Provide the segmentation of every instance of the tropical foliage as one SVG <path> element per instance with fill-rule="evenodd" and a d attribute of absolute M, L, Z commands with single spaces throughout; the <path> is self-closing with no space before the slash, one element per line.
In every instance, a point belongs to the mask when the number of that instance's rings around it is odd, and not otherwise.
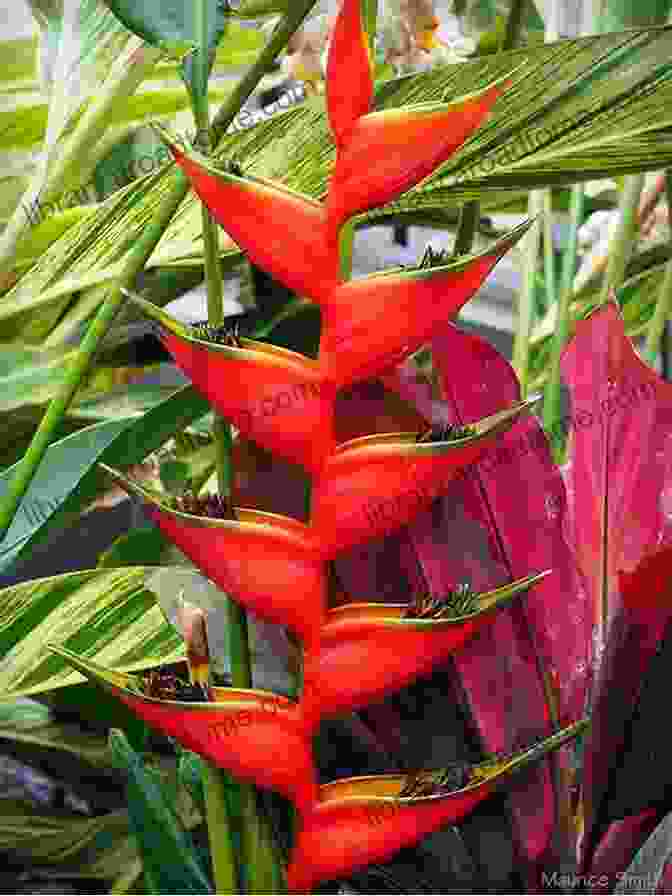
<path fill-rule="evenodd" d="M 669 745 L 657 722 L 669 655 L 670 386 L 639 356 L 631 340 L 650 320 L 648 356 L 655 361 L 669 306 L 668 246 L 632 256 L 636 227 L 656 202 L 641 200 L 643 173 L 671 167 L 669 26 L 520 46 L 522 7 L 514 2 L 500 52 L 398 78 L 375 65 L 376 2 L 343 0 L 329 36 L 325 91 L 248 129 L 230 125 L 312 9 L 314 2 L 172 3 L 65 3 L 63 18 L 44 12 L 45 40 L 61 28 L 58 65 L 63 73 L 76 36 L 81 89 L 64 101 L 57 83 L 46 115 L 32 102 L 15 109 L 2 148 L 44 140 L 44 155 L 0 239 L 5 272 L 0 301 L 0 408 L 7 433 L 0 484 L 0 573 L 9 578 L 53 533 L 129 492 L 155 525 L 120 537 L 94 568 L 14 583 L 0 592 L 1 740 L 51 769 L 60 755 L 124 790 L 124 803 L 31 818 L 25 801 L 3 801 L 4 849 L 111 884 L 112 892 L 312 892 L 345 880 L 363 892 L 392 887 L 396 860 L 441 831 L 465 857 L 463 879 L 406 882 L 412 891 L 488 887 L 487 856 L 470 857 L 489 807 L 498 806 L 511 860 L 495 885 L 523 892 L 560 889 L 622 892 L 628 879 L 663 893 L 669 885 Z M 604 284 L 572 294 L 575 236 L 585 201 L 575 185 L 564 283 L 556 290 L 555 258 L 545 245 L 542 285 L 550 301 L 519 310 L 514 369 L 486 340 L 455 325 L 456 318 L 507 253 L 520 252 L 533 284 L 543 224 L 577 181 L 625 176 Z M 414 262 L 353 278 L 354 231 L 389 221 L 458 228 L 451 251 L 429 247 Z M 72 193 L 110 164 L 129 123 L 173 117 L 184 104 L 194 114 L 192 137 L 155 127 L 150 170 L 80 208 Z M 435 698 L 418 700 L 429 740 L 452 714 L 454 761 L 407 745 L 408 703 L 426 682 Z M 540 217 L 493 236 L 479 212 L 515 207 L 528 192 L 550 188 Z M 329 725 L 340 724 L 364 747 L 359 768 L 326 761 Z M 266 686 L 253 638 L 264 630 L 284 663 L 284 685 Z M 173 300 L 205 280 L 206 320 L 180 320 Z M 47 697 L 98 729 L 87 737 L 22 697 Z M 156 355 L 146 364 L 134 355 L 132 333 L 150 319 Z M 180 101 L 174 88 L 130 95 L 158 71 L 185 82 Z M 240 81 L 208 87 L 220 67 L 236 65 L 247 53 L 254 60 Z M 238 20 L 268 16 L 277 21 L 262 49 Z M 410 40 L 426 40 L 425 4 L 407 5 Z M 225 315 L 225 283 L 239 275 L 245 305 Z M 173 389 L 147 381 L 157 358 L 180 379 Z M 528 384 L 546 382 L 543 429 Z M 225 609 L 226 658 L 214 650 Z M 569 412 L 560 404 L 560 376 L 569 391 Z M 213 119 L 208 101 L 223 101 Z"/>

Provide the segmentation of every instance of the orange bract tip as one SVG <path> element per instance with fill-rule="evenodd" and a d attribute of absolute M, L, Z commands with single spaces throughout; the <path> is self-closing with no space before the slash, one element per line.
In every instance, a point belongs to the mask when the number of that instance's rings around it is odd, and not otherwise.
<path fill-rule="evenodd" d="M 354 123 L 370 110 L 373 94 L 373 83 L 372 64 L 368 38 L 365 31 L 360 0 L 344 0 L 332 33 L 327 66 L 327 95 L 329 120 L 336 144 L 340 148 L 347 139 Z"/>
<path fill-rule="evenodd" d="M 496 83 L 478 93 L 449 104 L 427 104 L 373 113 L 358 119 L 338 155 L 329 188 L 327 203 L 328 220 L 327 225 L 330 245 L 337 244 L 340 227 L 353 215 L 390 202 L 426 178 L 443 163 L 481 126 L 504 89 L 502 83 Z"/>

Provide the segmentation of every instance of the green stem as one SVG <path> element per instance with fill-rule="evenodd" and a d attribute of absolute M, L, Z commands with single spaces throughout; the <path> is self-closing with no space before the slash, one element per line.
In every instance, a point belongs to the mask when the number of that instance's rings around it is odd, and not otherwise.
<path fill-rule="evenodd" d="M 339 270 L 341 279 L 345 281 L 350 279 L 352 274 L 352 264 L 355 230 L 355 220 L 350 218 L 341 228 L 339 235 Z"/>
<path fill-rule="evenodd" d="M 156 217 L 142 232 L 126 263 L 118 285 L 112 288 L 89 328 L 74 359 L 61 388 L 50 404 L 24 456 L 18 465 L 7 492 L 0 504 L 0 542 L 6 533 L 45 453 L 74 396 L 88 371 L 95 354 L 124 300 L 120 287 L 131 288 L 137 275 L 151 254 L 188 190 L 188 180 L 177 173 L 175 186 L 162 202 Z"/>
<path fill-rule="evenodd" d="M 578 238 L 578 230 L 583 216 L 584 198 L 584 189 L 581 183 L 572 188 L 570 212 L 570 229 L 569 238 L 563 258 L 563 267 L 552 348 L 548 380 L 544 394 L 543 415 L 544 428 L 551 438 L 554 457 L 557 462 L 561 461 L 564 450 L 562 435 L 556 431 L 556 424 L 560 421 L 562 406 L 561 400 L 560 359 L 568 336 L 573 279 L 575 273 Z"/>
<path fill-rule="evenodd" d="M 131 288 L 137 276 L 154 250 L 179 205 L 188 193 L 190 182 L 180 170 L 173 175 L 174 185 L 159 207 L 156 219 L 142 231 L 134 248 L 128 256 L 118 283 L 109 293 L 82 342 L 62 387 L 49 406 L 24 457 L 18 466 L 7 492 L 0 503 L 0 541 L 2 541 L 67 409 L 90 367 L 93 357 L 124 300 L 121 287 Z M 284 17 L 255 63 L 250 68 L 215 117 L 212 130 L 214 144 L 218 143 L 244 104 L 291 36 L 300 26 L 317 0 L 295 0 L 292 11 Z"/>
<path fill-rule="evenodd" d="M 525 237 L 522 253 L 523 263 L 523 278 L 520 291 L 512 363 L 519 380 L 522 395 L 526 396 L 529 364 L 530 333 L 532 324 L 537 263 L 542 232 L 543 196 L 541 191 L 530 192 L 528 203 L 529 215 L 535 219 Z"/>
<path fill-rule="evenodd" d="M 505 31 L 501 47 L 501 51 L 507 51 L 514 48 L 517 42 L 522 25 L 524 6 L 523 0 L 513 0 L 513 1 L 506 24 Z"/>
<path fill-rule="evenodd" d="M 226 799 L 227 789 L 236 785 L 227 774 L 211 763 L 204 763 L 204 789 L 207 813 L 207 824 L 216 893 L 239 893 L 238 872 L 232 841 L 232 826 Z M 194 4 L 194 30 L 199 46 L 193 57 L 194 81 L 190 93 L 194 121 L 202 152 L 208 156 L 211 151 L 209 126 L 208 71 L 208 24 L 206 0 L 197 0 Z M 208 323 L 216 328 L 223 323 L 223 285 L 219 249 L 219 235 L 217 227 L 206 206 L 201 204 L 205 275 L 207 290 Z M 216 414 L 215 427 L 216 465 L 220 495 L 230 494 L 231 476 L 231 434 L 229 425 Z"/>
<path fill-rule="evenodd" d="M 230 785 L 230 779 L 222 770 L 208 762 L 203 762 L 203 780 L 207 826 L 210 837 L 210 849 L 216 893 L 232 894 L 240 892 L 236 860 L 231 837 L 231 829 L 226 799 L 226 790 Z"/>
<path fill-rule="evenodd" d="M 480 203 L 475 200 L 471 200 L 464 203 L 461 207 L 459 216 L 457 233 L 454 248 L 453 255 L 462 255 L 469 254 L 472 250 L 477 227 L 480 215 Z"/>
<path fill-rule="evenodd" d="M 460 211 L 457 233 L 454 248 L 454 255 L 460 255 L 469 254 L 472 250 L 475 236 L 480 216 L 480 203 L 476 200 L 470 200 L 462 204 Z M 504 38 L 500 50 L 505 51 L 511 49 L 517 41 L 522 24 L 523 0 L 514 0 L 507 20 Z"/>
<path fill-rule="evenodd" d="M 544 276 L 547 300 L 547 307 L 552 308 L 557 299 L 557 289 L 553 240 L 553 223 L 552 190 L 549 188 L 542 191 L 544 254 Z"/>
<path fill-rule="evenodd" d="M 619 205 L 620 220 L 616 231 L 610 243 L 608 265 L 600 296 L 600 303 L 606 302 L 616 289 L 622 285 L 625 275 L 627 264 L 631 256 L 638 229 L 638 211 L 641 194 L 645 179 L 645 174 L 627 176 Z"/>
<path fill-rule="evenodd" d="M 651 364 L 655 364 L 660 348 L 664 327 L 672 309 L 672 259 L 666 264 L 663 281 L 657 297 L 653 315 L 648 328 L 646 342 L 646 356 Z M 672 210 L 672 170 L 667 170 L 665 179 L 668 208 Z"/>

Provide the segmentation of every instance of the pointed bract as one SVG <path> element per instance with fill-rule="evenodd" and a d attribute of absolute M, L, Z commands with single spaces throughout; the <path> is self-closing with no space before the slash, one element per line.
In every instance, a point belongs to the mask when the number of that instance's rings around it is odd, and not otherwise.
<path fill-rule="evenodd" d="M 386 776 L 346 779 L 321 787 L 319 799 L 312 812 L 303 819 L 288 867 L 288 884 L 292 892 L 308 893 L 320 882 L 346 877 L 352 872 L 375 862 L 384 862 L 402 848 L 416 843 L 426 835 L 448 824 L 454 824 L 469 815 L 478 804 L 507 782 L 509 775 L 573 738 L 586 727 L 586 721 L 571 725 L 534 746 L 501 760 L 474 767 L 471 779 L 465 786 L 452 792 L 420 797 L 399 797 L 408 779 L 401 776 Z"/>
<path fill-rule="evenodd" d="M 279 184 L 238 176 L 216 168 L 198 154 L 184 152 L 164 131 L 160 131 L 162 138 L 168 143 L 175 160 L 190 180 L 192 187 L 213 216 L 255 265 L 265 270 L 300 296 L 318 301 L 332 289 L 338 278 L 338 253 L 326 242 L 326 213 L 322 205 Z"/>
<path fill-rule="evenodd" d="M 344 143 L 357 120 L 370 111 L 374 88 L 371 55 L 362 12 L 362 0 L 344 0 L 332 32 L 328 58 L 326 83 L 329 120 L 337 148 Z"/>
<path fill-rule="evenodd" d="M 298 464 L 312 472 L 318 471 L 334 447 L 333 419 L 334 387 L 325 381 L 318 363 L 297 353 L 262 342 L 240 338 L 240 347 L 209 342 L 195 337 L 193 330 L 138 296 L 129 293 L 130 298 L 160 324 L 160 338 L 178 365 L 213 406 L 245 436 L 282 458 Z"/>
<path fill-rule="evenodd" d="M 503 84 L 499 82 L 475 94 L 448 104 L 427 104 L 375 112 L 358 119 L 339 152 L 329 186 L 327 202 L 327 229 L 330 246 L 337 245 L 340 228 L 353 215 L 389 203 L 426 178 L 452 155 L 484 122 L 503 90 Z"/>
<path fill-rule="evenodd" d="M 290 518 L 248 509 L 234 508 L 236 519 L 214 519 L 173 510 L 149 490 L 125 478 L 116 470 L 100 465 L 126 490 L 144 500 L 146 513 L 159 527 L 166 537 L 185 553 L 203 573 L 237 601 L 264 619 L 290 628 L 308 645 L 318 638 L 326 607 L 326 585 L 323 564 L 308 527 Z"/>
<path fill-rule="evenodd" d="M 305 657 L 302 701 L 305 717 L 310 720 L 353 712 L 402 689 L 421 676 L 428 674 L 436 664 L 455 651 L 491 620 L 496 611 L 547 574 L 541 573 L 504 586 L 494 591 L 475 596 L 475 611 L 451 618 L 409 618 L 406 614 L 409 606 L 371 603 L 347 604 L 330 611 L 321 632 L 320 650 Z"/>
<path fill-rule="evenodd" d="M 227 688 L 212 688 L 213 702 L 184 702 L 146 697 L 135 689 L 138 678 L 112 671 L 63 649 L 50 647 L 78 671 L 122 701 L 130 710 L 152 727 L 175 739 L 187 749 L 199 754 L 242 780 L 250 781 L 262 788 L 274 790 L 288 798 L 302 811 L 306 811 L 317 797 L 316 772 L 313 764 L 310 739 L 306 737 L 297 704 L 279 695 L 268 692 Z"/>
<path fill-rule="evenodd" d="M 519 403 L 506 410 L 472 424 L 475 433 L 454 440 L 420 443 L 414 434 L 390 434 L 358 439 L 340 446 L 329 458 L 314 484 L 311 521 L 311 529 L 325 557 L 332 558 L 339 552 L 388 532 L 393 532 L 431 504 L 461 470 L 475 462 L 495 437 L 509 428 L 517 418 L 533 406 L 533 401 Z"/>
<path fill-rule="evenodd" d="M 401 361 L 427 341 L 438 326 L 450 320 L 479 289 L 496 264 L 526 231 L 530 225 L 526 221 L 488 250 L 475 256 L 458 258 L 438 267 L 396 270 L 349 281 L 340 285 L 321 303 L 323 310 L 323 325 L 320 349 L 320 362 L 325 379 L 340 387 L 375 376 Z"/>

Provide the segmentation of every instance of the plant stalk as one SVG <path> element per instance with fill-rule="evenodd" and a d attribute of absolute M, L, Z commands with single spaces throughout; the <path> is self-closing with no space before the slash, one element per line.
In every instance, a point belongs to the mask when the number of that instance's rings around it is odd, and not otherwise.
<path fill-rule="evenodd" d="M 523 397 L 527 394 L 527 387 L 529 360 L 529 338 L 532 324 L 537 264 L 543 226 L 543 192 L 535 190 L 530 193 L 528 207 L 530 216 L 535 218 L 525 237 L 522 251 L 523 273 L 518 309 L 512 362 L 520 383 L 521 393 Z"/>
<path fill-rule="evenodd" d="M 142 269 L 155 248 L 178 207 L 188 193 L 189 183 L 185 175 L 180 170 L 173 175 L 174 181 L 173 187 L 160 206 L 156 218 L 140 235 L 138 241 L 128 257 L 117 285 L 112 288 L 86 333 L 62 387 L 50 404 L 0 504 L 0 542 L 4 538 L 57 429 L 83 379 L 88 371 L 94 356 L 124 300 L 121 287 L 131 288 L 137 275 Z M 212 130 L 213 143 L 217 144 L 257 85 L 294 32 L 300 27 L 316 0 L 295 0 L 292 11 L 282 19 L 256 62 L 250 68 L 215 117 Z"/>
<path fill-rule="evenodd" d="M 476 200 L 471 200 L 466 202 L 461 205 L 458 222 L 458 228 L 455 241 L 453 253 L 455 256 L 469 254 L 472 250 L 480 215 L 480 203 Z"/>
<path fill-rule="evenodd" d="M 578 237 L 578 231 L 583 214 L 584 202 L 584 189 L 581 183 L 572 188 L 570 211 L 570 228 L 569 239 L 563 258 L 563 265 L 548 379 L 544 394 L 543 413 L 543 424 L 552 441 L 552 449 L 555 460 L 560 464 L 564 450 L 561 434 L 556 432 L 556 424 L 560 419 L 562 414 L 561 399 L 560 360 L 569 332 L 569 321 L 573 282 L 575 272 Z"/>
<path fill-rule="evenodd" d="M 627 176 L 619 205 L 620 220 L 610 243 L 608 264 L 600 295 L 600 302 L 604 303 L 623 284 L 627 264 L 631 256 L 637 235 L 638 225 L 638 211 L 641 194 L 644 185 L 645 175 L 638 174 Z"/>
<path fill-rule="evenodd" d="M 672 258 L 666 265 L 663 281 L 658 294 L 654 311 L 648 328 L 646 342 L 646 356 L 651 364 L 654 364 L 660 351 L 664 329 L 672 308 Z M 668 214 L 672 213 L 672 170 L 667 170 L 665 178 L 666 195 L 668 206 Z"/>
<path fill-rule="evenodd" d="M 557 288 L 553 236 L 553 223 L 552 190 L 548 188 L 541 191 L 542 196 L 543 218 L 544 264 L 544 276 L 547 300 L 547 307 L 553 307 L 557 299 Z"/>
<path fill-rule="evenodd" d="M 207 826 L 209 837 L 211 858 L 216 892 L 231 894 L 240 892 L 236 858 L 231 837 L 231 828 L 226 799 L 226 791 L 230 784 L 230 780 L 225 772 L 209 762 L 204 761 L 202 765 L 203 773 L 203 781 Z"/>
<path fill-rule="evenodd" d="M 238 870 L 232 842 L 232 826 L 226 800 L 227 789 L 236 785 L 226 773 L 211 763 L 204 763 L 205 769 L 203 781 L 207 813 L 207 824 L 215 887 L 216 892 L 239 892 Z M 209 70 L 207 0 L 197 0 L 194 4 L 195 33 L 200 48 L 193 55 L 194 84 L 189 91 L 196 130 L 203 153 L 207 156 L 211 154 L 208 89 Z M 224 320 L 223 307 L 223 286 L 219 250 L 219 235 L 216 223 L 205 205 L 201 204 L 205 276 L 207 292 L 208 324 L 213 327 L 221 326 Z M 219 415 L 215 414 L 215 444 L 218 491 L 222 496 L 231 494 L 231 428 Z M 235 614 L 229 613 L 229 637 L 232 642 L 242 638 L 247 649 L 247 630 L 245 624 L 236 626 Z M 234 604 L 229 597 L 227 607 Z M 249 665 L 249 652 L 246 656 Z"/>

